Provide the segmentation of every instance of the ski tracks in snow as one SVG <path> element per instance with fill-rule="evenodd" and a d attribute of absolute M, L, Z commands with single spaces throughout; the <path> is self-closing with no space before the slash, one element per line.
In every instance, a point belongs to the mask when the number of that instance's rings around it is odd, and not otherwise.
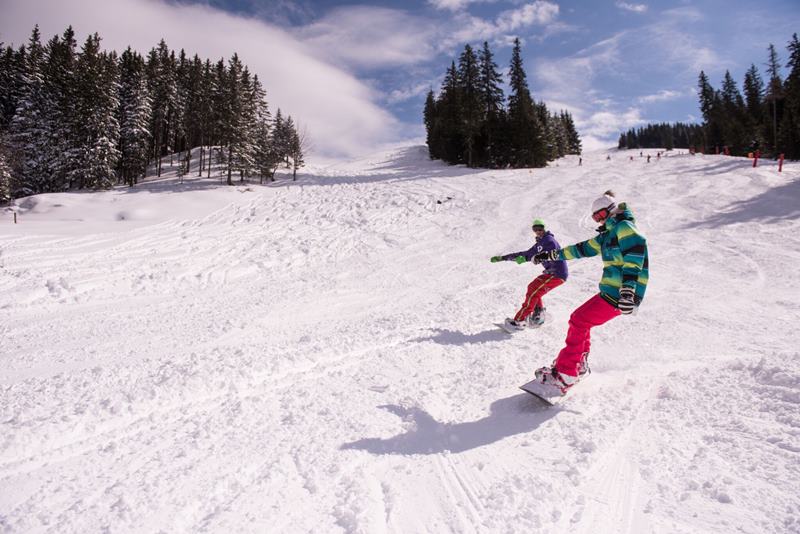
<path fill-rule="evenodd" d="M 206 213 L 127 230 L 80 236 L 17 236 L 0 239 L 0 330 L 14 356 L 5 358 L 0 393 L 0 485 L 15 489 L 0 496 L 0 528 L 11 531 L 372 532 L 709 532 L 797 531 L 798 382 L 797 353 L 788 352 L 784 330 L 799 318 L 783 284 L 797 283 L 797 275 L 777 275 L 792 265 L 792 247 L 778 247 L 770 225 L 754 249 L 737 246 L 738 226 L 722 227 L 723 243 L 680 235 L 681 224 L 697 224 L 696 237 L 712 232 L 690 216 L 698 213 L 712 221 L 736 202 L 734 186 L 717 197 L 684 175 L 703 170 L 702 159 L 667 158 L 652 167 L 646 184 L 599 158 L 536 171 L 474 171 L 427 162 L 412 151 L 375 165 L 334 171 L 310 183 L 236 190 Z M 570 281 L 547 298 L 551 326 L 510 338 L 499 334 L 490 324 L 513 312 L 538 269 L 509 263 L 489 265 L 489 256 L 531 246 L 530 219 L 544 216 L 563 246 L 593 235 L 584 207 L 609 186 L 631 202 L 648 237 L 654 266 L 646 306 L 638 316 L 615 320 L 593 334 L 592 374 L 558 409 L 546 409 L 515 388 L 560 349 L 570 310 L 595 292 L 600 264 L 574 262 Z M 753 306 L 760 316 L 725 312 L 711 299 L 721 287 L 732 310 Z M 741 333 L 754 326 L 765 333 L 755 340 Z M 765 251 L 776 249 L 773 263 L 759 261 Z"/>

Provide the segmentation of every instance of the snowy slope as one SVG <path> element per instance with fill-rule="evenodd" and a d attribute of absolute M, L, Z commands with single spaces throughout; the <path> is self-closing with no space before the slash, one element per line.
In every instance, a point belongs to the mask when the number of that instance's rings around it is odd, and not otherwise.
<path fill-rule="evenodd" d="M 660 161 L 599 152 L 561 160 L 547 169 L 492 171 L 450 167 L 426 160 L 424 147 L 409 147 L 307 173 L 296 183 L 218 187 L 214 181 L 165 182 L 101 193 L 42 195 L 21 202 L 18 225 L 3 211 L 0 235 L 0 530 L 12 532 L 354 532 L 800 533 L 800 352 L 797 335 L 800 312 L 800 164 L 751 166 L 743 159 L 673 153 Z M 530 247 L 532 217 L 544 217 L 563 246 L 594 235 L 587 206 L 608 187 L 630 203 L 649 242 L 651 281 L 642 311 L 594 330 L 591 374 L 560 407 L 548 409 L 516 388 L 560 350 L 570 312 L 595 292 L 601 269 L 598 258 L 571 262 L 571 279 L 545 299 L 554 321 L 544 328 L 509 337 L 491 325 L 515 311 L 538 267 L 488 263 L 489 256 Z"/>

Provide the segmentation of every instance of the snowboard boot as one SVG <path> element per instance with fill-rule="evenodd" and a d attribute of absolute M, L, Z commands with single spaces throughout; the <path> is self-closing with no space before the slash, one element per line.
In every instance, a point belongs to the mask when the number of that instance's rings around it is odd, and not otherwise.
<path fill-rule="evenodd" d="M 525 325 L 523 321 L 517 321 L 513 319 L 506 318 L 504 322 L 506 328 L 510 330 L 525 330 Z"/>
<path fill-rule="evenodd" d="M 550 386 L 558 389 L 561 395 L 565 395 L 568 390 L 580 380 L 579 376 L 572 376 L 560 373 L 553 367 L 543 367 L 535 371 L 535 377 L 537 381 L 543 385 Z"/>
<path fill-rule="evenodd" d="M 527 317 L 526 322 L 529 327 L 538 327 L 545 323 L 544 314 L 545 308 L 539 308 L 537 307 L 532 314 Z"/>
<path fill-rule="evenodd" d="M 578 365 L 578 378 L 582 378 L 586 375 L 592 373 L 588 363 L 589 352 L 586 352 L 582 354 L 581 362 Z"/>

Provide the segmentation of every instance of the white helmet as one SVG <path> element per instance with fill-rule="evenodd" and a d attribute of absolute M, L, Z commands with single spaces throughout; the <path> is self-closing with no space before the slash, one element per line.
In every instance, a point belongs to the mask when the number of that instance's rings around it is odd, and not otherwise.
<path fill-rule="evenodd" d="M 591 211 L 592 215 L 593 214 L 605 208 L 609 210 L 609 212 L 613 211 L 616 207 L 616 203 L 614 198 L 608 194 L 604 194 L 604 195 L 600 197 L 593 201 Z"/>

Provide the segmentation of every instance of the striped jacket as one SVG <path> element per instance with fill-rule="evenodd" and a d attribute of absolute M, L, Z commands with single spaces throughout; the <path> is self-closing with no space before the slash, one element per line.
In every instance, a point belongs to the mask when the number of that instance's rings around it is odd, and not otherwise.
<path fill-rule="evenodd" d="M 569 260 L 601 254 L 604 267 L 599 287 L 601 296 L 608 302 L 616 307 L 619 296 L 619 289 L 624 285 L 635 289 L 635 304 L 640 304 L 643 299 L 648 281 L 648 256 L 646 239 L 637 231 L 632 213 L 622 202 L 619 206 L 620 212 L 608 218 L 598 235 L 588 240 L 560 249 L 559 259 Z"/>

